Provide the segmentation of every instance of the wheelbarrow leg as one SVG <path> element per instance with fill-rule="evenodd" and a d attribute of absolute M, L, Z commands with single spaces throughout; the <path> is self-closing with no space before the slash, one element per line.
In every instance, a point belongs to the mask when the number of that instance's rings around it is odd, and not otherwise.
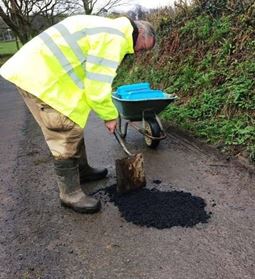
<path fill-rule="evenodd" d="M 120 115 L 118 118 L 118 128 L 119 136 L 120 134 L 121 138 L 125 138 L 127 134 L 128 124 L 128 120 L 124 125 L 124 132 L 122 129 L 122 120 Z"/>

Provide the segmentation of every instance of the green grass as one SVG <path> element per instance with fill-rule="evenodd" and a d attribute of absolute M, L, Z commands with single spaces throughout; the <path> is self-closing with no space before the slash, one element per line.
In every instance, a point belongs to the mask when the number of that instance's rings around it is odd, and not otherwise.
<path fill-rule="evenodd" d="M 6 42 L 0 42 L 0 56 L 2 55 L 13 54 L 17 51 L 16 42 L 14 41 L 10 41 Z"/>
<path fill-rule="evenodd" d="M 0 41 L 0 68 L 16 51 L 17 53 L 17 49 L 16 42 L 14 41 L 10 41 L 6 42 Z"/>

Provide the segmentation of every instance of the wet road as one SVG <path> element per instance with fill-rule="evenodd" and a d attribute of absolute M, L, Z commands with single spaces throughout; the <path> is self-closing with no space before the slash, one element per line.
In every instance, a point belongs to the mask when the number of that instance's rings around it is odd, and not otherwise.
<path fill-rule="evenodd" d="M 156 151 L 147 149 L 140 134 L 130 129 L 127 138 L 129 148 L 133 151 L 142 150 L 145 157 L 145 168 L 148 187 L 155 187 L 162 191 L 185 191 L 206 201 L 206 212 L 212 213 L 208 223 L 201 223 L 188 228 L 178 226 L 162 230 L 134 225 L 121 217 L 118 208 L 111 203 L 105 204 L 101 213 L 94 215 L 81 215 L 60 207 L 52 162 L 40 131 L 23 104 L 15 89 L 0 78 L 0 147 L 1 157 L 0 182 L 1 208 L 0 217 L 0 278 L 36 278 L 113 279 L 117 278 L 126 279 L 251 279 L 255 278 L 255 240 L 254 236 L 255 222 L 255 192 L 254 173 L 239 166 L 232 160 L 228 161 L 193 141 L 179 136 L 169 129 L 169 138 L 161 144 Z M 101 121 L 93 115 L 85 132 L 89 160 L 93 166 L 107 166 L 110 171 L 109 178 L 99 183 L 92 183 L 84 186 L 84 190 L 89 192 L 115 184 L 114 162 L 124 154 L 112 136 L 107 133 Z M 155 180 L 160 180 L 161 184 L 154 184 Z"/>

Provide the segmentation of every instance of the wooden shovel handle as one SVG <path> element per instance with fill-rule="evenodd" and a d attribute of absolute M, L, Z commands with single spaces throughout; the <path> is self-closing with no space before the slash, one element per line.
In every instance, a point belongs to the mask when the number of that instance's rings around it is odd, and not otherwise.
<path fill-rule="evenodd" d="M 132 156 L 134 155 L 130 152 L 128 150 L 124 143 L 123 139 L 121 137 L 118 133 L 118 131 L 117 133 L 115 130 L 114 135 L 116 139 L 123 149 L 126 154 L 130 156 Z"/>

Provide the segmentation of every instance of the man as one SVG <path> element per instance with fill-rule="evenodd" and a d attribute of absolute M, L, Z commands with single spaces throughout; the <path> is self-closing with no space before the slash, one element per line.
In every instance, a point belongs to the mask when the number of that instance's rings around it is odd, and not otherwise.
<path fill-rule="evenodd" d="M 0 68 L 0 74 L 6 79 L 15 84 L 42 131 L 49 148 L 54 158 L 54 163 L 60 195 L 61 204 L 81 213 L 90 213 L 97 212 L 100 208 L 100 202 L 93 198 L 86 195 L 81 189 L 80 184 L 89 181 L 103 179 L 107 174 L 107 169 L 96 169 L 89 166 L 86 155 L 83 132 L 90 110 L 94 111 L 104 122 L 106 127 L 111 134 L 115 131 L 118 113 L 111 99 L 111 85 L 116 73 L 117 68 L 126 54 L 131 54 L 138 51 L 151 49 L 155 43 L 155 33 L 149 22 L 139 21 L 134 22 L 125 17 L 114 19 L 93 16 L 79 15 L 69 17 L 44 31 L 25 45 L 10 59 Z"/>

